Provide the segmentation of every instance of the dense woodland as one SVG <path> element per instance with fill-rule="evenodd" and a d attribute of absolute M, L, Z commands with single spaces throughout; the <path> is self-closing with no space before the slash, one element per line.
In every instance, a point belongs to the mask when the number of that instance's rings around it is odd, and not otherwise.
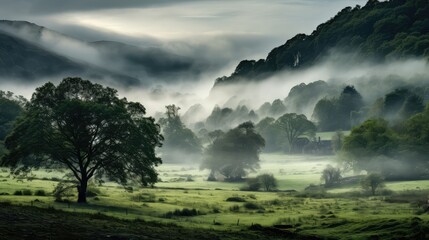
<path fill-rule="evenodd" d="M 218 78 L 215 85 L 219 85 L 250 80 L 261 80 L 274 73 L 282 70 L 301 69 L 320 63 L 332 51 L 352 52 L 358 54 L 354 57 L 362 56 L 367 61 L 383 61 L 393 58 L 422 57 L 427 58 L 429 54 L 429 21 L 427 13 L 429 9 L 426 0 L 394 0 L 386 1 L 370 0 L 363 6 L 348 7 L 343 9 L 334 17 L 317 27 L 310 35 L 298 34 L 283 45 L 272 50 L 265 59 L 257 60 L 245 60 L 241 62 L 231 76 Z"/>

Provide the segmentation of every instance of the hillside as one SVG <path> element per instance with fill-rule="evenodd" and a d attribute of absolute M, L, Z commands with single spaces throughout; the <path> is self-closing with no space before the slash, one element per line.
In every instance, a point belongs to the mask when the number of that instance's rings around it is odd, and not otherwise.
<path fill-rule="evenodd" d="M 278 71 L 287 70 L 301 69 L 313 66 L 322 60 L 334 51 L 341 52 L 357 52 L 359 56 L 369 60 L 383 61 L 394 58 L 420 57 L 429 58 L 429 0 L 393 0 L 381 2 L 374 0 L 369 0 L 365 6 L 347 7 L 342 10 L 334 17 L 317 27 L 310 35 L 298 34 L 283 45 L 272 50 L 265 59 L 257 60 L 245 60 L 239 63 L 234 72 L 228 77 L 217 78 L 214 86 L 243 81 L 255 81 L 263 79 Z"/>
<path fill-rule="evenodd" d="M 6 79 L 12 79 L 16 81 L 29 82 L 36 81 L 42 78 L 74 76 L 78 75 L 89 78 L 95 78 L 101 80 L 111 81 L 122 84 L 133 85 L 138 84 L 138 80 L 134 78 L 89 64 L 85 61 L 81 61 L 67 57 L 45 48 L 37 43 L 25 40 L 17 35 L 11 34 L 7 31 L 1 31 L 5 29 L 0 27 L 0 77 Z M 20 27 L 25 26 L 28 30 L 26 37 L 37 39 L 40 35 L 44 28 L 38 26 L 30 23 L 22 22 L 17 22 L 1 21 L 0 26 L 6 26 L 3 24 L 8 24 L 12 27 Z"/>
<path fill-rule="evenodd" d="M 27 82 L 50 77 L 60 78 L 68 76 L 80 76 L 118 85 L 129 86 L 149 83 L 153 81 L 175 79 L 171 77 L 179 75 L 186 77 L 193 68 L 194 63 L 192 59 L 174 54 L 160 48 L 151 46 L 134 46 L 119 42 L 107 41 L 86 42 L 29 22 L 0 20 L 0 78 L 11 79 Z"/>
<path fill-rule="evenodd" d="M 0 31 L 0 76 L 12 78 L 23 78 L 32 80 L 38 77 L 55 75 L 61 72 L 79 72 L 83 71 L 84 67 L 66 58 L 49 52 L 37 46 L 31 44 L 13 36 L 7 34 Z"/>

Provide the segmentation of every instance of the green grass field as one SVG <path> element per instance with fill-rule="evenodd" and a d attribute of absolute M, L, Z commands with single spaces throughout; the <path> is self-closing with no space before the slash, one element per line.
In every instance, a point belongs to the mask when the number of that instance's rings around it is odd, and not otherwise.
<path fill-rule="evenodd" d="M 412 197 L 398 200 L 395 196 L 370 196 L 347 194 L 352 191 L 356 192 L 360 191 L 359 185 L 344 188 L 328 189 L 328 195 L 319 196 L 315 193 L 303 195 L 304 188 L 310 184 L 320 185 L 320 176 L 323 169 L 327 164 L 335 164 L 335 156 L 307 156 L 272 154 L 262 154 L 260 168 L 257 173 L 251 173 L 250 177 L 262 173 L 273 173 L 279 182 L 278 192 L 247 192 L 238 190 L 245 183 L 209 182 L 205 181 L 209 172 L 199 170 L 197 166 L 188 166 L 165 164 L 158 168 L 162 182 L 157 183 L 155 188 L 135 188 L 131 193 L 115 183 L 109 183 L 96 187 L 101 191 L 98 196 L 89 198 L 89 204 L 75 204 L 76 196 L 69 197 L 70 203 L 55 202 L 51 192 L 66 172 L 54 172 L 38 171 L 33 172 L 30 179 L 19 179 L 11 177 L 5 168 L 0 173 L 0 202 L 17 205 L 59 209 L 66 212 L 100 214 L 127 220 L 142 219 L 146 221 L 154 221 L 164 224 L 172 224 L 189 229 L 200 229 L 223 231 L 241 231 L 259 223 L 264 231 L 275 225 L 286 226 L 288 231 L 305 236 L 313 235 L 343 239 L 365 239 L 371 236 L 379 236 L 387 239 L 421 233 L 409 226 L 418 224 L 419 229 L 427 229 L 429 218 L 428 214 L 421 211 L 421 207 L 411 200 L 426 201 L 429 193 L 429 181 L 388 182 L 385 187 L 398 193 L 410 191 Z M 185 209 L 197 209 L 198 214 L 194 216 L 167 216 L 169 212 Z M 30 189 L 34 194 L 30 196 L 15 196 L 14 191 Z M 34 196 L 36 190 L 44 190 L 48 196 Z M 225 201 L 230 197 L 241 198 L 244 202 Z M 293 189 L 300 193 L 289 193 L 283 191 Z"/>

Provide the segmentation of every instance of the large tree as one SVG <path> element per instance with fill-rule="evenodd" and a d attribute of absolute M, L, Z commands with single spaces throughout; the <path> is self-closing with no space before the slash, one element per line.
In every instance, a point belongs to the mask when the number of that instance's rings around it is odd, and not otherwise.
<path fill-rule="evenodd" d="M 124 98 L 118 98 L 116 90 L 78 78 L 66 78 L 57 86 L 51 83 L 47 83 L 38 88 L 27 105 L 23 117 L 18 120 L 11 134 L 5 139 L 5 144 L 10 152 L 2 159 L 1 164 L 11 166 L 13 171 L 17 173 L 35 167 L 50 165 L 59 165 L 68 168 L 76 178 L 78 191 L 78 202 L 82 203 L 86 202 L 86 193 L 89 179 L 105 176 L 122 184 L 132 181 L 137 181 L 144 185 L 150 184 L 157 181 L 157 173 L 153 167 L 161 163 L 161 159 L 156 156 L 155 148 L 161 146 L 162 137 L 158 126 L 151 117 L 145 117 L 145 108 L 140 103 L 129 102 Z"/>
<path fill-rule="evenodd" d="M 306 116 L 302 114 L 291 113 L 287 113 L 277 119 L 276 124 L 282 132 L 286 139 L 289 146 L 289 152 L 293 152 L 298 141 L 300 137 L 313 137 L 316 131 L 316 126 L 312 122 L 308 120 Z"/>
<path fill-rule="evenodd" d="M 211 173 L 209 179 L 213 179 L 215 173 L 219 172 L 225 176 L 228 180 L 239 180 L 246 175 L 247 170 L 253 170 L 259 166 L 259 154 L 265 143 L 264 139 L 259 134 L 255 132 L 253 123 L 249 122 L 246 122 L 218 137 L 207 147 L 204 160 L 201 167 L 204 169 L 210 169 Z"/>

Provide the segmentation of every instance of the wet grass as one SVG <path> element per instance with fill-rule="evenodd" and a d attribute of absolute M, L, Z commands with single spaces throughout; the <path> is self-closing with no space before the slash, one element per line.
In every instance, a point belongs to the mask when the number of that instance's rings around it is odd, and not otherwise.
<path fill-rule="evenodd" d="M 134 187 L 132 192 L 111 182 L 97 187 L 100 192 L 97 196 L 88 199 L 88 204 L 75 204 L 76 196 L 65 197 L 66 202 L 55 202 L 51 192 L 58 182 L 48 178 L 59 177 L 64 173 L 39 173 L 47 179 L 40 180 L 37 172 L 32 180 L 11 178 L 7 172 L 0 171 L 0 202 L 21 206 L 14 206 L 17 215 L 35 207 L 40 211 L 48 209 L 47 215 L 54 214 L 61 221 L 67 221 L 63 227 L 82 229 L 84 238 L 100 234 L 105 224 L 108 228 L 111 221 L 121 227 L 115 232 L 106 232 L 121 239 L 119 233 L 124 232 L 123 239 L 136 238 L 143 233 L 136 229 L 128 231 L 125 226 L 138 219 L 148 222 L 156 222 L 164 226 L 174 225 L 173 236 L 179 231 L 195 229 L 203 234 L 211 231 L 213 239 L 235 239 L 229 238 L 228 232 L 240 232 L 250 239 L 261 234 L 276 237 L 278 233 L 283 237 L 293 238 L 307 236 L 320 236 L 324 238 L 347 239 L 360 239 L 377 238 L 386 239 L 411 238 L 418 239 L 423 236 L 421 232 L 427 230 L 429 215 L 422 210 L 422 202 L 426 201 L 429 193 L 429 181 L 391 182 L 386 185 L 396 190 L 386 195 L 370 196 L 355 186 L 319 192 L 303 192 L 307 183 L 318 184 L 321 170 L 328 163 L 332 162 L 333 158 L 274 155 L 264 155 L 266 163 L 261 164 L 261 171 L 276 171 L 275 176 L 280 179 L 279 192 L 246 192 L 236 190 L 244 183 L 206 182 L 203 178 L 205 173 L 193 168 L 166 164 L 159 172 L 167 179 L 155 188 L 144 188 Z M 35 231 L 47 231 L 47 227 L 39 224 L 35 213 L 28 213 L 28 228 L 33 229 L 36 237 L 47 236 Z M 186 184 L 175 181 L 170 182 L 168 177 L 177 178 L 176 174 L 181 175 L 190 175 L 195 180 Z M 33 196 L 13 195 L 15 190 L 31 189 Z M 89 228 L 75 226 L 66 219 L 77 217 L 77 222 L 84 222 Z M 92 234 L 89 225 L 97 219 Z M 44 191 L 46 196 L 33 195 L 38 191 Z M 297 193 L 283 191 L 289 189 L 299 189 Z M 54 208 L 62 212 L 49 213 Z M 55 237 L 61 236 L 58 229 Z M 198 214 L 187 214 L 190 210 Z M 30 223 L 33 216 L 34 226 Z M 195 235 L 189 234 L 190 240 Z"/>

